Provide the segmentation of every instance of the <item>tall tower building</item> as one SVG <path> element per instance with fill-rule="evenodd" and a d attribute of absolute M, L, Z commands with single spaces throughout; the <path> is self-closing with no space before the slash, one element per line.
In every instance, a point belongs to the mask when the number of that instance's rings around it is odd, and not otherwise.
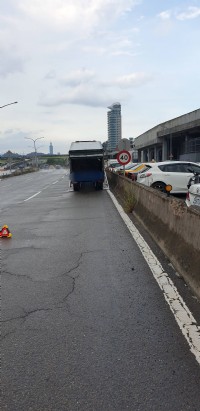
<path fill-rule="evenodd" d="M 49 154 L 52 155 L 53 155 L 53 146 L 51 141 L 50 143 L 49 150 Z"/>
<path fill-rule="evenodd" d="M 108 134 L 108 150 L 115 150 L 118 145 L 119 141 L 120 141 L 122 136 L 121 135 L 121 105 L 118 101 L 110 106 L 108 107 L 111 110 L 107 112 L 107 116 Z"/>

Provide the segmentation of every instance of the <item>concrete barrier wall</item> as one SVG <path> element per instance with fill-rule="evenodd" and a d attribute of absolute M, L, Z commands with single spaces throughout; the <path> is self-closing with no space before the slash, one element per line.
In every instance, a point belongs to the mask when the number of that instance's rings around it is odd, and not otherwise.
<path fill-rule="evenodd" d="M 169 196 L 151 188 L 142 185 L 108 171 L 107 175 L 110 188 L 119 198 L 126 205 L 127 198 L 132 199 L 133 213 L 142 223 L 157 243 L 167 256 L 179 273 L 185 280 L 200 299 L 200 211 L 196 208 L 192 207 L 188 208 L 182 200 Z"/>

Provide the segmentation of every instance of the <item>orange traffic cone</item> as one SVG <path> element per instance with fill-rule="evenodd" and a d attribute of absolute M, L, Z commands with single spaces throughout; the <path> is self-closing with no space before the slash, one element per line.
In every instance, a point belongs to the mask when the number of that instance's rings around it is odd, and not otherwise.
<path fill-rule="evenodd" d="M 7 238 L 11 238 L 12 236 L 12 235 L 9 230 L 7 225 L 4 225 L 1 230 L 0 233 L 0 238 L 6 237 Z"/>

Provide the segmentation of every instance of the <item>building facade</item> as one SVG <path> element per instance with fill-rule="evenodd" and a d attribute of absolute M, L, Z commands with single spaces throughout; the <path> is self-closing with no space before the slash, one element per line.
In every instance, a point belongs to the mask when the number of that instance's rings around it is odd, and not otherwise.
<path fill-rule="evenodd" d="M 129 137 L 130 145 L 130 150 L 132 161 L 133 162 L 135 163 L 138 162 L 138 150 L 135 149 L 135 138 L 133 137 Z"/>
<path fill-rule="evenodd" d="M 121 139 L 122 135 L 121 128 L 121 104 L 117 102 L 108 107 L 109 111 L 107 113 L 107 117 L 108 137 L 108 151 L 112 151 L 117 149 L 118 144 Z"/>
<path fill-rule="evenodd" d="M 52 155 L 53 155 L 53 147 L 52 142 L 50 142 L 49 149 L 49 154 Z"/>

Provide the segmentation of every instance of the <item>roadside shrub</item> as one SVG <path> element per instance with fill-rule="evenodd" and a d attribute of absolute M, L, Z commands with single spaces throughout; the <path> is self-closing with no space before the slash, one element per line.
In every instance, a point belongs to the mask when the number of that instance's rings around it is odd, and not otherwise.
<path fill-rule="evenodd" d="M 136 203 L 136 199 L 132 188 L 131 186 L 127 187 L 126 187 L 124 191 L 124 208 L 125 212 L 129 213 L 133 213 L 132 212 L 134 208 Z"/>

